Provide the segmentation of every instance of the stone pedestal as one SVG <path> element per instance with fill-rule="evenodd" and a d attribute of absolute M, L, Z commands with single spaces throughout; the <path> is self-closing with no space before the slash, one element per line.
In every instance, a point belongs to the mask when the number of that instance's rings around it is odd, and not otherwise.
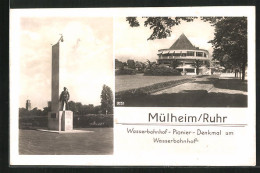
<path fill-rule="evenodd" d="M 72 131 L 73 129 L 73 112 L 71 111 L 60 111 L 56 112 L 50 112 L 48 115 L 48 128 L 49 130 L 62 131 Z"/>

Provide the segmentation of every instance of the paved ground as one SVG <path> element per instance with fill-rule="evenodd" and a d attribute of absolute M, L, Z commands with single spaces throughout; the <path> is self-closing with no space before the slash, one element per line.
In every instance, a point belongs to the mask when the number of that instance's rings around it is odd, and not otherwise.
<path fill-rule="evenodd" d="M 189 82 L 151 94 L 151 95 L 128 98 L 122 101 L 124 101 L 125 106 L 130 107 L 247 107 L 247 81 L 241 81 L 240 79 L 234 78 L 232 74 L 229 75 L 225 74 L 222 75 L 218 75 L 202 76 L 196 77 L 196 80 L 192 82 Z"/>
<path fill-rule="evenodd" d="M 241 82 L 241 80 L 237 78 L 235 78 L 233 73 L 222 73 L 219 78 L 218 82 L 215 85 L 209 92 L 214 93 L 219 93 L 234 94 L 238 94 L 247 95 L 247 81 Z M 227 81 L 233 81 L 231 82 L 225 82 Z M 222 86 L 223 87 L 218 87 L 218 86 Z M 233 85 L 235 86 L 232 86 Z"/>
<path fill-rule="evenodd" d="M 220 77 L 218 76 L 207 76 L 203 77 L 197 78 L 196 79 L 195 81 L 185 83 L 177 86 L 160 91 L 152 94 L 153 95 L 165 94 L 176 93 L 187 93 L 188 91 L 197 90 L 204 90 L 208 91 L 212 89 L 214 87 L 213 82 L 217 80 Z"/>
<path fill-rule="evenodd" d="M 230 88 L 226 89 L 224 88 L 219 88 L 215 86 L 217 82 L 217 84 L 224 83 L 221 85 L 224 85 L 225 80 L 238 80 L 232 76 L 234 75 L 222 74 L 220 75 L 215 75 L 207 76 L 199 78 L 196 78 L 196 80 L 192 82 L 185 83 L 174 87 L 157 92 L 152 94 L 153 95 L 165 94 L 176 93 L 184 93 L 192 91 L 204 90 L 208 92 L 209 93 L 217 93 L 236 94 L 240 94 L 247 95 L 247 91 L 239 90 Z M 228 85 L 229 85 L 229 83 L 225 84 Z"/>
<path fill-rule="evenodd" d="M 33 130 L 25 130 L 19 129 L 19 153 L 23 155 L 108 155 L 113 154 L 113 128 L 87 128 L 84 130 L 93 131 L 95 132 L 89 133 L 62 134 L 44 132 Z"/>

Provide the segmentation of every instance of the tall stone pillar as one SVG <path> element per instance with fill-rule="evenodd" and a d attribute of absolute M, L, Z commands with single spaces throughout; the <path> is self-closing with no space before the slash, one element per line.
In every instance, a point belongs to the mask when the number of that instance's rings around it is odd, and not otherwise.
<path fill-rule="evenodd" d="M 68 110 L 64 110 L 61 108 L 60 97 L 61 92 L 60 88 L 60 80 L 61 82 L 60 75 L 60 57 L 61 59 L 60 55 L 60 43 L 64 41 L 62 36 L 56 44 L 52 46 L 52 69 L 51 76 L 52 74 L 51 85 L 51 112 L 48 113 L 48 128 L 49 130 L 62 131 L 69 131 L 73 130 L 73 112 Z"/>
<path fill-rule="evenodd" d="M 59 111 L 59 93 L 60 95 L 59 86 L 60 81 L 59 76 L 59 69 L 60 67 L 59 62 L 60 42 L 58 41 L 59 42 L 52 46 L 52 73 L 51 90 L 51 108 L 52 112 L 56 112 Z"/>

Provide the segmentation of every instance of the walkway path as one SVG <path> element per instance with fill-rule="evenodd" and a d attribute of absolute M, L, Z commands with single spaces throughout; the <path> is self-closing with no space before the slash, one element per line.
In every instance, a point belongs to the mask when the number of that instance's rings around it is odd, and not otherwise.
<path fill-rule="evenodd" d="M 239 78 L 235 78 L 233 73 L 222 73 L 219 78 L 220 80 L 218 81 L 218 85 L 227 87 L 225 88 L 214 87 L 208 92 L 215 93 L 219 93 L 234 94 L 238 94 L 247 95 L 247 90 L 243 89 L 242 90 L 236 89 L 231 89 L 233 88 L 232 84 L 235 85 L 233 84 L 239 83 L 241 82 Z M 226 82 L 231 80 L 235 80 L 235 81 L 231 83 L 232 82 L 227 83 L 229 82 Z M 244 84 L 247 83 L 246 80 Z M 237 83 L 236 81 L 237 79 Z"/>
<path fill-rule="evenodd" d="M 164 94 L 177 93 L 186 93 L 191 91 L 202 90 L 206 91 L 209 93 L 219 93 L 236 94 L 240 94 L 247 95 L 247 92 L 245 91 L 234 89 L 228 88 L 229 83 L 226 81 L 218 80 L 221 79 L 236 79 L 233 77 L 228 76 L 225 74 L 221 74 L 223 75 L 217 75 L 205 76 L 197 78 L 196 79 L 195 81 L 186 83 L 170 88 L 151 94 L 154 95 Z M 214 85 L 216 83 L 217 83 L 222 86 L 219 88 Z"/>
<path fill-rule="evenodd" d="M 204 90 L 209 91 L 214 87 L 213 82 L 217 80 L 219 76 L 215 76 L 215 75 L 213 76 L 205 76 L 197 78 L 196 79 L 196 80 L 192 82 L 188 82 L 177 86 L 160 91 L 152 94 L 153 95 L 165 94 L 174 93 L 186 93 L 190 91 L 199 90 Z"/>

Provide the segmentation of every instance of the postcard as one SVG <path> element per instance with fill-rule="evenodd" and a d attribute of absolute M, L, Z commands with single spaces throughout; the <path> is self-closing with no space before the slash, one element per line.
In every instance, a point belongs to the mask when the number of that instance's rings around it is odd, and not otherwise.
<path fill-rule="evenodd" d="M 10 9 L 10 165 L 37 165 L 48 166 L 52 165 L 71 166 L 254 166 L 256 162 L 255 111 L 256 105 L 255 74 L 255 6 L 226 7 L 222 7 L 108 8 L 65 9 Z"/>

